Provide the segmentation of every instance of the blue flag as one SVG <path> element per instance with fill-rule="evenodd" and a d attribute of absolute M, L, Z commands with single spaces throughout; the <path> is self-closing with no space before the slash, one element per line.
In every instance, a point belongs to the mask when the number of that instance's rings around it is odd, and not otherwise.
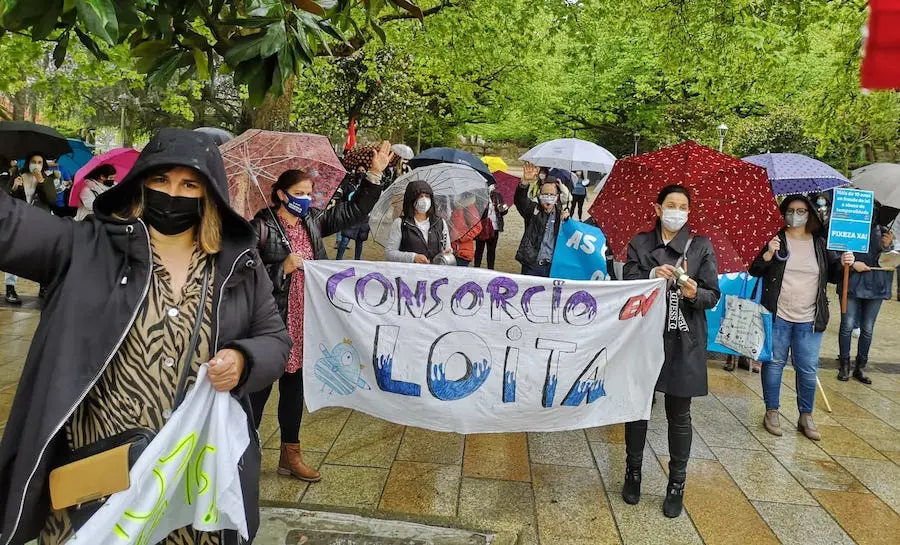
<path fill-rule="evenodd" d="M 607 248 L 605 235 L 598 227 L 589 225 L 569 218 L 561 224 L 558 235 L 550 272 L 551 277 L 556 278 L 574 280 L 609 280 L 606 257 Z"/>

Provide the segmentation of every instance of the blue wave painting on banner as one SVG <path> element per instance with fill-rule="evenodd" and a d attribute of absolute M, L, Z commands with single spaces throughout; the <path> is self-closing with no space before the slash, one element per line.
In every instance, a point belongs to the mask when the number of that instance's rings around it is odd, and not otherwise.
<path fill-rule="evenodd" d="M 609 280 L 606 257 L 606 237 L 598 227 L 589 225 L 575 220 L 570 219 L 563 222 L 559 230 L 551 267 L 550 275 L 554 278 L 574 280 Z"/>

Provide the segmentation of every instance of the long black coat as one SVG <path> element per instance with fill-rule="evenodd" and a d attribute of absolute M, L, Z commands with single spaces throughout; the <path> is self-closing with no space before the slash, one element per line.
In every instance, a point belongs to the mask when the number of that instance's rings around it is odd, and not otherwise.
<path fill-rule="evenodd" d="M 247 394 L 267 387 L 282 374 L 291 343 L 272 297 L 272 286 L 255 249 L 255 236 L 249 224 L 229 208 L 224 167 L 213 142 L 197 132 L 164 130 L 147 145 L 130 174 L 122 183 L 97 198 L 94 216 L 82 222 L 60 219 L 0 192 L 0 269 L 38 282 L 48 287 L 45 305 L 27 357 L 0 449 L 0 545 L 18 545 L 36 538 L 49 513 L 48 475 L 66 449 L 64 425 L 103 373 L 124 340 L 148 292 L 152 270 L 152 254 L 147 226 L 140 219 L 121 221 L 112 217 L 139 188 L 147 171 L 163 165 L 190 165 L 206 175 L 223 216 L 222 251 L 216 256 L 213 307 L 212 351 L 234 347 L 246 356 L 244 377 L 232 393 L 247 413 L 247 429 L 252 439 L 240 462 L 240 477 L 250 535 L 254 536 L 259 525 L 258 498 L 261 452 Z M 236 535 L 227 533 L 228 543 L 235 543 Z"/>
<path fill-rule="evenodd" d="M 529 185 L 519 184 L 516 189 L 514 196 L 514 204 L 525 222 L 525 228 L 515 259 L 524 266 L 533 267 L 538 266 L 538 257 L 545 232 L 549 215 L 540 204 L 530 199 L 528 195 Z M 563 208 L 558 200 L 555 209 L 557 218 L 554 224 L 554 243 L 562 222 Z"/>
<path fill-rule="evenodd" d="M 664 332 L 665 360 L 655 390 L 679 397 L 694 397 L 708 395 L 707 362 L 707 325 L 705 311 L 715 306 L 720 297 L 717 262 L 713 247 L 708 238 L 695 235 L 686 255 L 686 273 L 698 283 L 697 295 L 694 300 L 681 299 L 680 307 L 690 332 L 684 334 L 677 332 Z M 648 279 L 653 268 L 665 264 L 674 265 L 683 254 L 690 235 L 689 227 L 685 226 L 667 246 L 662 242 L 659 225 L 655 230 L 638 234 L 629 243 L 623 276 L 625 280 Z"/>

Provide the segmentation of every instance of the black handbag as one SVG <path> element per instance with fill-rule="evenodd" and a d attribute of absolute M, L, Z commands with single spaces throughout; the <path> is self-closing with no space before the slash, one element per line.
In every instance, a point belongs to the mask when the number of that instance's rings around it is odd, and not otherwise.
<path fill-rule="evenodd" d="M 129 444 L 128 465 L 130 470 L 155 437 L 157 432 L 144 428 L 134 428 L 70 451 L 63 459 L 63 463 L 56 465 L 59 467 Z M 209 286 L 212 263 L 211 258 L 205 267 L 202 290 L 195 323 L 188 348 L 183 360 L 183 367 L 180 374 L 173 402 L 173 412 L 183 401 L 186 394 L 187 379 L 192 368 L 191 361 L 198 342 L 203 319 Z M 73 528 L 77 529 L 84 525 L 99 509 L 105 502 L 107 498 L 102 498 L 66 508 Z"/>

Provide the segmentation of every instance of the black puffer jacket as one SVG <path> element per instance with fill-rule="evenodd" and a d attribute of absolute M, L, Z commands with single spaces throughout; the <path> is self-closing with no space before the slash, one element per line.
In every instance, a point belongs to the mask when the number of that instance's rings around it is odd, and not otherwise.
<path fill-rule="evenodd" d="M 549 215 L 540 204 L 530 199 L 528 194 L 529 186 L 520 183 L 517 187 L 514 197 L 514 204 L 524 220 L 525 228 L 515 259 L 524 266 L 533 267 L 538 265 L 538 257 L 545 232 Z M 562 215 L 563 208 L 558 198 L 555 208 L 557 219 L 554 224 L 554 237 L 557 235 L 562 221 Z"/>
<path fill-rule="evenodd" d="M 358 224 L 361 218 L 366 218 L 380 196 L 382 188 L 364 175 L 352 200 L 339 202 L 326 210 L 310 208 L 306 218 L 302 220 L 310 237 L 315 259 L 329 259 L 322 239 L 352 225 Z M 284 231 L 278 216 L 278 207 L 260 209 L 252 223 L 258 238 L 258 244 L 263 264 L 273 285 L 273 294 L 282 317 L 286 322 L 291 275 L 284 275 L 283 262 L 291 252 L 288 242 L 283 235 Z"/>
<path fill-rule="evenodd" d="M 48 476 L 66 450 L 64 425 L 111 362 L 130 329 L 146 297 L 152 272 L 151 244 L 147 227 L 141 219 L 117 220 L 141 189 L 145 173 L 158 167 L 177 165 L 192 167 L 204 174 L 222 215 L 223 225 L 221 252 L 216 256 L 212 324 L 213 352 L 223 348 L 236 348 L 246 356 L 245 373 L 233 394 L 247 413 L 247 428 L 252 440 L 241 460 L 239 473 L 250 536 L 254 536 L 258 527 L 260 449 L 247 394 L 267 387 L 282 374 L 291 344 L 272 297 L 272 286 L 256 252 L 255 237 L 250 225 L 228 206 L 227 182 L 222 160 L 214 143 L 206 136 L 194 131 L 166 129 L 159 132 L 144 149 L 137 163 L 122 183 L 100 196 L 95 203 L 95 215 L 81 222 L 57 218 L 0 192 L 0 269 L 48 286 L 41 318 L 28 353 L 0 449 L 0 545 L 18 545 L 36 538 L 50 511 Z M 237 543 L 237 534 L 225 532 L 227 545 Z"/>

